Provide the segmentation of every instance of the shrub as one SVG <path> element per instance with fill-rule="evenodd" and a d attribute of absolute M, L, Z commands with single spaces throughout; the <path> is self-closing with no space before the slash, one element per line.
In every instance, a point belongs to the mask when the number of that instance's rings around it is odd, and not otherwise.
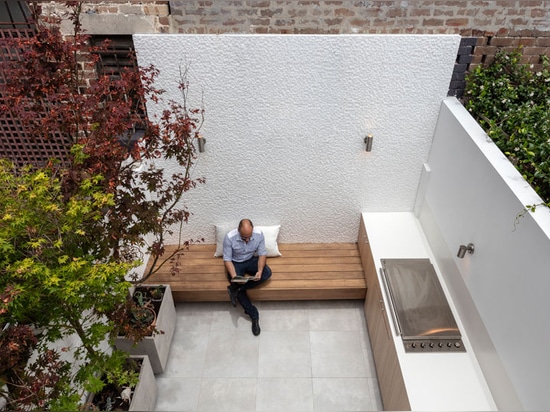
<path fill-rule="evenodd" d="M 542 56 L 543 70 L 533 73 L 526 65 L 521 63 L 521 50 L 509 53 L 502 51 L 497 52 L 494 60 L 489 66 L 479 66 L 467 76 L 465 106 L 484 129 L 488 135 L 516 167 L 547 205 L 550 202 L 550 79 L 549 62 L 547 56 Z"/>

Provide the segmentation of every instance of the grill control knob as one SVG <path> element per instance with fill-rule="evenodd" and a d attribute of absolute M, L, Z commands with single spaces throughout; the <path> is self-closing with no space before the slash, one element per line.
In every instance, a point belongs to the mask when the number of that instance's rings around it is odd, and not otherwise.
<path fill-rule="evenodd" d="M 455 342 L 454 344 L 455 348 L 460 348 L 461 345 L 460 342 Z"/>
<path fill-rule="evenodd" d="M 448 346 L 449 348 L 453 346 L 452 345 L 451 342 L 448 342 L 447 344 L 447 348 Z"/>
<path fill-rule="evenodd" d="M 423 341 L 420 346 L 422 347 L 420 348 L 424 348 L 425 347 L 425 343 Z"/>
<path fill-rule="evenodd" d="M 430 348 L 433 348 L 434 347 L 434 343 L 432 342 L 430 342 L 429 345 Z"/>
<path fill-rule="evenodd" d="M 412 348 L 416 348 L 416 343 L 412 343 L 411 346 Z"/>
<path fill-rule="evenodd" d="M 443 343 L 441 342 L 439 342 L 438 345 L 439 348 L 442 348 L 443 347 Z"/>

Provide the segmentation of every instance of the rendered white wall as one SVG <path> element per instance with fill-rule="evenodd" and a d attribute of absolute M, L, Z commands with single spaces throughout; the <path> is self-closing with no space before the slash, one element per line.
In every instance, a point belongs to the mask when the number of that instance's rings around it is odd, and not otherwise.
<path fill-rule="evenodd" d="M 207 183 L 189 192 L 185 201 L 193 215 L 184 229 L 184 239 L 204 237 L 207 243 L 214 243 L 214 224 L 236 223 L 241 218 L 250 217 L 256 225 L 281 224 L 280 242 L 352 242 L 356 240 L 360 213 L 366 211 L 410 211 L 413 207 L 423 162 L 427 159 L 441 100 L 446 96 L 460 39 L 453 35 L 337 35 L 133 35 L 140 65 L 154 64 L 161 71 L 156 86 L 166 89 L 168 98 L 179 99 L 177 87 L 180 66 L 189 65 L 190 106 L 200 106 L 202 93 L 207 116 L 202 132 L 207 140 L 205 153 L 200 154 L 193 174 L 207 178 Z M 367 133 L 375 134 L 372 153 L 366 153 L 363 139 Z M 150 114 L 158 114 L 162 108 L 150 105 Z"/>
<path fill-rule="evenodd" d="M 464 324 L 468 326 L 468 333 L 499 408 L 506 410 L 550 410 L 550 353 L 546 345 L 550 340 L 550 301 L 547 294 L 550 289 L 550 210 L 540 207 L 534 214 L 528 213 L 515 224 L 516 218 L 526 205 L 541 203 L 540 199 L 496 146 L 455 98 L 447 98 L 443 103 L 417 203 L 419 218 Z M 459 244 L 475 243 L 475 253 L 462 259 L 456 257 Z"/>

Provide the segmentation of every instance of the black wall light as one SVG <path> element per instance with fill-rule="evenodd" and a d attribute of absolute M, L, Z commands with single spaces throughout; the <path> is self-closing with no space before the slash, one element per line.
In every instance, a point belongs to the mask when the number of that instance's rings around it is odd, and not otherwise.
<path fill-rule="evenodd" d="M 366 144 L 366 150 L 367 152 L 371 152 L 372 148 L 373 140 L 373 136 L 372 134 L 368 134 L 364 139 L 364 143 Z"/>

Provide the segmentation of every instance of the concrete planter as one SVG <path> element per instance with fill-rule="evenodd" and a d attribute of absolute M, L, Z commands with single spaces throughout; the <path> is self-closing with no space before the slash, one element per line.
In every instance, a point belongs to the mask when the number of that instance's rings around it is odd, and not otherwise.
<path fill-rule="evenodd" d="M 131 355 L 130 358 L 138 360 L 142 360 L 138 383 L 134 389 L 128 411 L 151 411 L 155 408 L 158 390 L 155 377 L 149 358 L 146 356 L 135 356 Z M 87 405 L 92 405 L 95 394 L 88 394 Z"/>
<path fill-rule="evenodd" d="M 135 344 L 130 340 L 124 337 L 117 337 L 115 340 L 115 347 L 132 355 L 148 355 L 154 374 L 163 373 L 166 365 L 170 348 L 176 325 L 176 312 L 170 285 L 161 285 L 166 287 L 163 299 L 157 314 L 156 323 L 157 330 L 164 332 L 164 333 L 146 337 L 141 341 Z M 142 285 L 139 287 L 149 287 L 153 288 L 160 285 Z M 133 293 L 134 289 L 133 287 L 130 292 Z"/>
<path fill-rule="evenodd" d="M 158 389 L 150 360 L 147 356 L 130 356 L 133 358 L 142 358 L 143 360 L 139 381 L 134 391 L 130 405 L 129 411 L 150 411 L 154 410 L 156 402 Z"/>

